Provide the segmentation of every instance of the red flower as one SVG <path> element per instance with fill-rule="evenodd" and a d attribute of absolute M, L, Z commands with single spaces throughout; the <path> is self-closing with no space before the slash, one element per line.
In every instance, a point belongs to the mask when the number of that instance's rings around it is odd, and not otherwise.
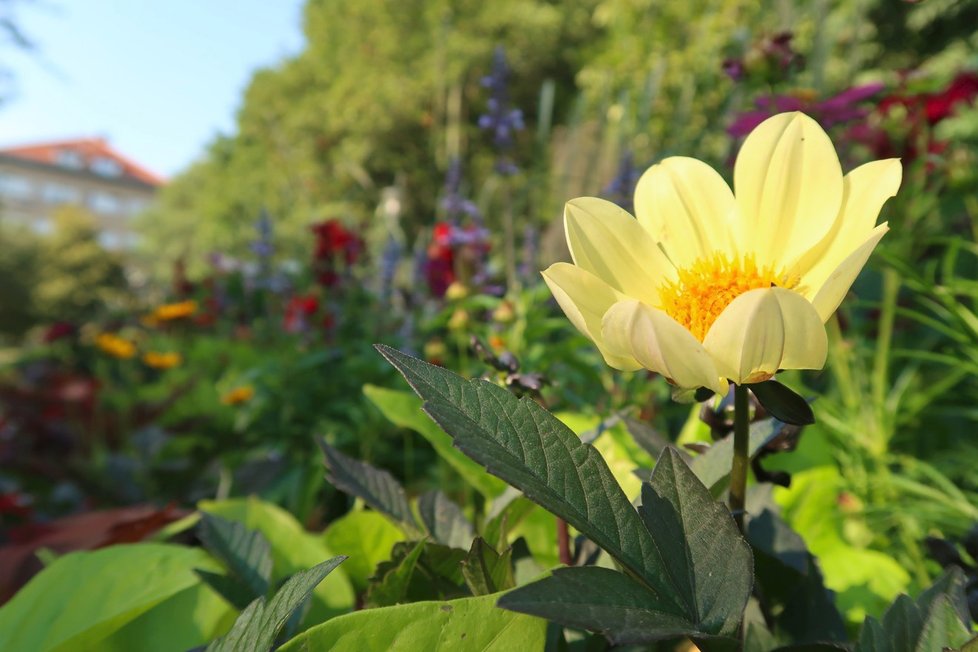
<path fill-rule="evenodd" d="M 910 161 L 923 154 L 940 154 L 946 149 L 947 143 L 934 139 L 929 132 L 930 128 L 953 115 L 958 105 L 973 102 L 978 95 L 978 74 L 963 71 L 957 75 L 945 89 L 935 93 L 895 94 L 883 98 L 877 106 L 876 113 L 885 118 L 894 108 L 901 107 L 907 115 L 901 122 L 905 129 L 901 134 L 902 138 L 894 138 L 884 128 L 863 124 L 853 128 L 849 134 L 851 138 L 869 147 L 876 156 L 884 158 L 898 156 Z"/>
<path fill-rule="evenodd" d="M 319 299 L 314 295 L 298 295 L 293 297 L 288 303 L 286 307 L 283 322 L 283 326 L 284 330 L 290 333 L 295 333 L 304 331 L 307 329 L 312 317 L 319 311 Z"/>
<path fill-rule="evenodd" d="M 76 335 L 77 329 L 74 324 L 64 321 L 60 321 L 52 324 L 46 331 L 43 336 L 44 343 L 50 343 Z"/>
<path fill-rule="evenodd" d="M 316 237 L 313 265 L 318 282 L 322 285 L 329 287 L 335 286 L 339 281 L 341 276 L 339 272 L 343 267 L 347 267 L 357 262 L 364 248 L 363 240 L 355 233 L 343 226 L 337 218 L 312 225 L 311 229 Z"/>
<path fill-rule="evenodd" d="M 331 258 L 340 254 L 347 265 L 353 264 L 358 260 L 363 247 L 363 242 L 355 233 L 345 228 L 338 219 L 331 219 L 314 225 L 310 227 L 317 237 L 316 249 L 314 256 L 318 259 Z"/>

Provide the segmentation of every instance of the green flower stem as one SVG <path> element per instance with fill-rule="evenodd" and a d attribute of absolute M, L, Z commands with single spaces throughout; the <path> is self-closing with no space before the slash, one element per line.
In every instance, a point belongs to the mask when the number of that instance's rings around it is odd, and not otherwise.
<path fill-rule="evenodd" d="M 731 511 L 740 530 L 744 532 L 744 523 L 746 488 L 749 463 L 749 428 L 750 422 L 749 407 L 749 391 L 746 386 L 734 385 L 734 451 L 730 478 L 729 503 Z"/>

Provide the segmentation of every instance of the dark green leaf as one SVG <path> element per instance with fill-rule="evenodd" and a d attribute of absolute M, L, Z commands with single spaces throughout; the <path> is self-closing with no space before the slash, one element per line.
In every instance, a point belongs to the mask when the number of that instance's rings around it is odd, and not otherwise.
<path fill-rule="evenodd" d="M 733 436 L 729 435 L 715 443 L 704 453 L 694 458 L 689 465 L 691 469 L 701 481 L 705 485 L 713 492 L 724 486 L 729 477 L 733 454 Z M 784 423 L 774 419 L 768 419 L 751 424 L 749 442 L 749 453 L 752 458 L 770 441 L 779 434 L 784 427 Z"/>
<path fill-rule="evenodd" d="M 864 623 L 857 648 L 858 652 L 923 652 L 933 650 L 949 649 L 965 645 L 970 635 L 969 627 L 970 617 L 963 621 L 960 606 L 962 583 L 960 571 L 956 570 L 946 574 L 920 596 L 916 602 L 905 595 L 900 595 L 883 616 L 882 623 L 869 616 Z"/>
<path fill-rule="evenodd" d="M 271 649 L 279 633 L 294 611 L 307 600 L 316 586 L 334 569 L 345 560 L 346 556 L 337 556 L 310 569 L 296 573 L 287 580 L 268 603 L 263 597 L 252 602 L 239 616 L 228 633 L 208 646 L 207 652 L 264 652 Z"/>
<path fill-rule="evenodd" d="M 747 536 L 754 552 L 755 576 L 768 611 L 776 614 L 775 630 L 797 644 L 848 640 L 845 624 L 835 605 L 832 593 L 825 588 L 820 570 L 800 537 L 770 509 L 764 509 L 759 515 L 749 518 L 747 525 Z"/>
<path fill-rule="evenodd" d="M 419 499 L 418 508 L 421 519 L 430 535 L 439 543 L 452 547 L 465 549 L 469 547 L 475 535 L 472 525 L 465 517 L 460 508 L 439 490 L 435 490 L 424 493 Z"/>
<path fill-rule="evenodd" d="M 425 547 L 424 541 L 418 541 L 410 548 L 410 552 L 390 567 L 383 564 L 377 568 L 380 574 L 370 586 L 364 601 L 368 607 L 377 607 L 394 605 L 405 601 L 410 582 L 418 561 Z"/>
<path fill-rule="evenodd" d="M 916 650 L 939 650 L 958 647 L 967 642 L 970 637 L 970 631 L 961 620 L 956 607 L 948 596 L 940 593 L 931 605 L 916 646 Z"/>
<path fill-rule="evenodd" d="M 521 490 L 529 498 L 563 519 L 597 543 L 627 568 L 664 596 L 673 595 L 666 581 L 668 562 L 660 557 L 648 532 L 604 461 L 594 448 L 581 442 L 576 434 L 532 400 L 518 399 L 504 389 L 483 380 L 467 381 L 447 370 L 423 362 L 379 344 L 378 349 L 403 375 L 425 402 L 424 409 L 454 439 L 455 445 L 494 474 Z"/>
<path fill-rule="evenodd" d="M 416 542 L 399 542 L 391 551 L 390 560 L 378 564 L 367 591 L 366 603 L 382 605 L 459 597 L 466 594 L 461 564 L 468 552 L 449 547 L 429 541 Z M 415 561 L 409 558 L 417 554 Z M 420 551 L 415 550 L 420 545 Z"/>
<path fill-rule="evenodd" d="M 923 614 L 929 612 L 935 600 L 941 596 L 946 596 L 957 611 L 958 616 L 963 623 L 970 623 L 971 616 L 965 589 L 967 581 L 963 571 L 958 566 L 951 566 L 927 589 L 917 599 L 917 605 Z"/>
<path fill-rule="evenodd" d="M 649 483 L 643 485 L 640 515 L 654 538 L 657 551 L 670 562 L 666 567 L 671 588 L 679 598 L 685 616 L 702 633 L 721 636 L 736 634 L 753 585 L 753 569 L 751 552 L 726 507 L 713 499 L 708 490 L 691 471 L 674 449 L 668 448 L 659 458 Z"/>
<path fill-rule="evenodd" d="M 242 523 L 225 519 L 202 511 L 198 531 L 198 535 L 206 549 L 227 565 L 231 575 L 245 585 L 252 592 L 245 604 L 257 597 L 263 597 L 268 593 L 273 561 L 269 543 L 259 531 L 249 529 Z"/>
<path fill-rule="evenodd" d="M 193 569 L 197 576 L 238 610 L 244 609 L 257 597 L 251 588 L 235 577 L 199 569 Z"/>
<path fill-rule="evenodd" d="M 405 527 L 412 533 L 417 533 L 417 524 L 402 486 L 390 473 L 376 468 L 366 463 L 347 456 L 328 444 L 320 437 L 319 444 L 323 452 L 329 482 L 342 491 L 361 499 L 370 507 L 387 515 Z"/>
<path fill-rule="evenodd" d="M 696 625 L 677 612 L 671 601 L 664 601 L 644 585 L 622 573 L 599 567 L 571 567 L 556 569 L 551 576 L 513 590 L 500 597 L 498 605 L 503 608 L 549 619 L 566 626 L 603 632 L 613 644 L 649 642 L 696 632 Z"/>
<path fill-rule="evenodd" d="M 512 549 L 507 549 L 500 555 L 479 536 L 472 543 L 470 550 L 462 564 L 462 573 L 468 586 L 474 595 L 485 595 L 512 588 L 515 584 L 512 563 Z"/>
<path fill-rule="evenodd" d="M 748 386 L 762 406 L 775 418 L 786 423 L 794 425 L 809 425 L 815 422 L 814 414 L 808 401 L 784 385 L 772 379 L 761 383 L 752 384 Z"/>
<path fill-rule="evenodd" d="M 603 568 L 585 567 L 556 570 L 552 576 L 511 591 L 500 600 L 500 606 L 553 620 L 561 624 L 604 632 L 613 643 L 647 642 L 675 636 L 730 636 L 736 634 L 752 587 L 751 553 L 725 506 L 714 500 L 673 448 L 667 448 L 659 458 L 649 483 L 643 484 L 641 516 L 662 559 L 670 561 L 662 581 L 669 586 L 669 594 L 656 592 L 624 574 Z"/>

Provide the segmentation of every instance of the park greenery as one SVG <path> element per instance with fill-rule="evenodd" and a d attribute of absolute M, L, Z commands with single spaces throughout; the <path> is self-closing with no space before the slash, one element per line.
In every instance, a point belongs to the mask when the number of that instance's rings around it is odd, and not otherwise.
<path fill-rule="evenodd" d="M 978 611 L 978 412 L 978 1 L 652 0 L 409 0 L 307 1 L 303 52 L 256 74 L 242 96 L 235 132 L 218 136 L 139 219 L 139 250 L 106 253 L 85 211 L 66 206 L 48 237 L 0 226 L 0 650 L 861 650 L 976 650 Z M 678 382 L 641 356 L 624 368 L 539 273 L 576 250 L 572 202 L 565 240 L 564 205 L 578 197 L 601 197 L 635 216 L 657 209 L 634 190 L 646 168 L 675 156 L 696 157 L 730 181 L 744 139 L 769 117 L 800 111 L 829 134 L 845 173 L 871 161 L 900 159 L 903 181 L 879 213 L 890 229 L 826 325 L 822 364 L 777 364 L 764 376 L 722 374 L 741 384 Z"/>

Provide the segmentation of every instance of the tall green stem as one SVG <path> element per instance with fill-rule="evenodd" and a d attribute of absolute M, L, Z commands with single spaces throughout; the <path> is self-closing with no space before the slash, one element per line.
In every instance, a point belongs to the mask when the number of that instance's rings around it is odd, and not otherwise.
<path fill-rule="evenodd" d="M 734 385 L 734 451 L 730 478 L 729 501 L 731 511 L 739 528 L 743 533 L 744 523 L 746 490 L 749 462 L 749 428 L 750 424 L 749 407 L 749 391 L 746 386 Z"/>

